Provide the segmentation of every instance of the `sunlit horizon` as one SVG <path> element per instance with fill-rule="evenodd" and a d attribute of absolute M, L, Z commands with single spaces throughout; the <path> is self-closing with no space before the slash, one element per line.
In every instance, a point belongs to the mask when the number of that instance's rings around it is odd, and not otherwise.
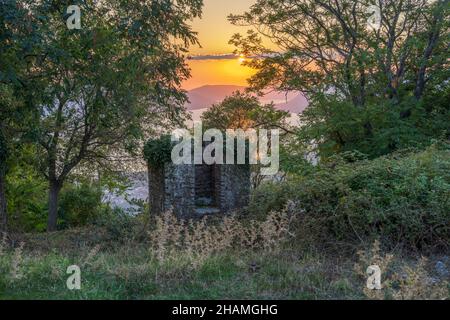
<path fill-rule="evenodd" d="M 234 33 L 245 33 L 248 28 L 244 27 L 235 26 L 230 23 L 226 17 L 230 14 L 239 14 L 247 11 L 257 0 L 230 0 L 226 2 L 215 0 L 204 0 L 204 4 L 202 17 L 192 22 L 192 29 L 198 33 L 198 39 L 201 46 L 193 46 L 189 48 L 189 54 L 198 58 L 189 60 L 187 62 L 191 70 L 191 78 L 183 82 L 182 86 L 184 90 L 189 90 L 206 85 L 227 85 L 248 86 L 247 79 L 255 73 L 255 70 L 242 65 L 246 58 L 242 56 L 233 54 L 235 47 L 228 43 Z"/>
<path fill-rule="evenodd" d="M 191 78 L 185 81 L 182 86 L 184 90 L 189 90 L 206 85 L 229 85 L 248 86 L 247 79 L 257 72 L 255 70 L 243 65 L 243 63 L 246 58 L 238 56 L 233 59 L 217 59 L 195 60 L 189 60 L 188 64 L 191 70 Z"/>

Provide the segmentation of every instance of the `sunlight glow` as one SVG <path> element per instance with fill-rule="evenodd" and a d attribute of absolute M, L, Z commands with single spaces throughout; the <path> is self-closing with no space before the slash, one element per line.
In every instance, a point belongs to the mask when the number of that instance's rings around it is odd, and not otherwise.
<path fill-rule="evenodd" d="M 256 73 L 256 71 L 242 64 L 247 58 L 238 56 L 236 59 L 226 59 L 220 60 L 216 59 L 202 60 L 192 60 L 188 61 L 188 65 L 191 69 L 191 78 L 187 80 L 183 83 L 183 88 L 188 90 L 205 85 L 231 85 L 247 86 L 247 79 Z"/>

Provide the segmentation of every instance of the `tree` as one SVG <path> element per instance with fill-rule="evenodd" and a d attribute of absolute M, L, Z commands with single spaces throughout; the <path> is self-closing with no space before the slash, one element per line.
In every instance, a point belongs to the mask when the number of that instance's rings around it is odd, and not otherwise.
<path fill-rule="evenodd" d="M 49 183 L 49 200 L 48 231 L 54 231 L 57 226 L 58 202 L 60 190 L 70 174 L 80 166 L 107 165 L 111 159 L 111 154 L 126 151 L 131 153 L 144 134 L 166 119 L 174 119 L 182 113 L 181 106 L 187 98 L 179 88 L 181 81 L 188 76 L 189 72 L 184 62 L 186 47 L 197 42 L 195 34 L 185 22 L 200 15 L 202 0 L 191 0 L 175 3 L 169 0 L 157 1 L 111 1 L 107 3 L 92 1 L 85 1 L 79 4 L 82 14 L 81 29 L 67 29 L 67 4 L 44 0 L 27 5 L 31 19 L 36 22 L 36 28 L 42 39 L 40 45 L 35 47 L 29 63 L 33 67 L 28 77 L 39 77 L 39 90 L 33 90 L 27 101 L 41 112 L 33 135 L 38 144 L 37 158 L 40 170 Z"/>
<path fill-rule="evenodd" d="M 255 129 L 260 128 L 270 129 L 271 128 L 278 128 L 284 131 L 290 131 L 286 121 L 290 113 L 274 109 L 273 103 L 262 105 L 255 96 L 237 91 L 225 98 L 222 102 L 215 104 L 201 115 L 204 128 L 215 128 L 224 131 L 227 129 L 241 129 L 246 130 L 251 128 Z"/>
<path fill-rule="evenodd" d="M 215 104 L 201 115 L 202 122 L 204 129 L 213 128 L 218 129 L 224 132 L 228 129 L 240 129 L 244 130 L 253 129 L 280 129 L 284 137 L 288 133 L 292 133 L 287 120 L 289 116 L 288 112 L 274 109 L 274 103 L 264 104 L 264 105 L 259 102 L 258 98 L 253 95 L 236 91 L 232 95 L 225 98 L 222 102 Z M 261 182 L 266 177 L 260 174 L 260 165 L 251 165 L 252 176 L 251 174 L 252 185 L 255 189 Z"/>
<path fill-rule="evenodd" d="M 304 92 L 310 102 L 310 107 L 304 112 L 302 119 L 305 124 L 300 130 L 300 137 L 307 143 L 315 142 L 323 157 L 336 152 L 354 149 L 376 156 L 404 146 L 409 142 L 414 144 L 429 138 L 424 132 L 439 118 L 448 115 L 450 111 L 423 105 L 426 95 L 439 87 L 448 87 L 448 73 L 449 1 L 403 0 L 369 1 L 344 0 L 340 1 L 320 0 L 291 0 L 271 1 L 259 0 L 246 14 L 229 16 L 231 23 L 253 27 L 245 37 L 236 33 L 230 41 L 244 55 L 260 57 L 246 63 L 259 71 L 250 80 L 251 88 L 256 91 L 270 88 L 285 91 L 295 90 Z M 372 28 L 367 25 L 372 13 L 368 9 L 375 4 L 380 10 L 380 27 Z M 278 47 L 272 51 L 263 45 L 263 38 L 268 38 Z M 450 132 L 448 127 L 443 130 Z"/>
<path fill-rule="evenodd" d="M 0 105 L 1 109 L 0 120 L 0 231 L 4 231 L 7 230 L 7 222 L 8 218 L 7 211 L 6 184 L 6 176 L 8 169 L 11 156 L 11 150 L 13 146 L 17 146 L 19 143 L 18 139 L 21 135 L 17 132 L 18 128 L 15 120 L 17 120 L 19 104 L 20 102 L 15 99 L 13 95 L 11 86 L 4 83 L 0 83 Z"/>
<path fill-rule="evenodd" d="M 30 49 L 36 42 L 38 37 L 35 31 L 34 25 L 22 3 L 12 0 L 1 0 L 0 5 L 0 231 L 6 230 L 7 222 L 6 176 L 13 157 L 27 139 L 27 134 L 33 114 L 29 104 L 25 104 L 25 97 L 28 93 L 27 88 L 33 87 L 33 79 L 25 80 L 28 67 L 26 58 L 30 53 Z"/>
<path fill-rule="evenodd" d="M 7 147 L 6 142 L 4 138 L 4 134 L 0 134 L 0 231 L 6 230 L 7 226 L 7 217 L 6 198 L 5 183 L 6 169 L 7 151 Z"/>

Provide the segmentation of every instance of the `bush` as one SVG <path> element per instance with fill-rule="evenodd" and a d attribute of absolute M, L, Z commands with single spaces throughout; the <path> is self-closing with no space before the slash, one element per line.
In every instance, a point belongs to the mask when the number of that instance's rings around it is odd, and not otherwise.
<path fill-rule="evenodd" d="M 145 224 L 142 220 L 140 216 L 133 216 L 119 208 L 110 208 L 108 207 L 105 211 L 105 213 L 97 218 L 94 225 L 104 228 L 107 233 L 109 240 L 121 242 L 131 239 L 137 235 L 138 231 L 138 226 L 142 227 L 139 231 L 142 231 L 142 229 Z"/>
<path fill-rule="evenodd" d="M 82 183 L 78 185 L 73 184 L 69 185 L 62 190 L 59 206 L 59 215 L 62 219 L 61 224 L 67 227 L 74 227 L 83 226 L 96 220 L 105 211 L 101 201 L 102 197 L 102 191 L 99 186 L 86 183 Z"/>
<path fill-rule="evenodd" d="M 280 211 L 285 205 L 289 199 L 294 196 L 289 194 L 292 190 L 290 183 L 286 182 L 282 183 L 274 182 L 270 182 L 272 181 L 263 183 L 255 189 L 252 193 L 250 198 L 249 209 L 253 216 L 264 218 L 266 214 L 272 211 Z"/>
<path fill-rule="evenodd" d="M 325 236 L 335 241 L 363 241 L 376 237 L 391 245 L 402 243 L 415 247 L 438 245 L 450 246 L 450 150 L 439 150 L 435 147 L 431 147 L 425 151 L 403 155 L 399 154 L 351 163 L 338 162 L 318 169 L 312 174 L 299 178 L 292 178 L 281 184 L 270 183 L 262 186 L 253 193 L 249 207 L 252 214 L 264 214 L 273 210 L 278 210 L 289 200 L 293 200 L 301 214 L 301 227 L 318 236 Z"/>
<path fill-rule="evenodd" d="M 172 144 L 170 135 L 164 135 L 159 138 L 155 139 L 151 139 L 147 141 L 144 147 L 144 158 L 149 164 L 155 168 L 163 167 L 165 163 L 171 162 L 171 156 Z"/>
<path fill-rule="evenodd" d="M 20 166 L 14 166 L 8 173 L 6 181 L 7 183 L 6 190 L 7 194 L 8 218 L 9 227 L 13 230 L 27 232 L 37 231 L 41 232 L 46 230 L 47 222 L 47 213 L 48 207 L 47 203 L 48 195 L 47 193 L 48 183 L 38 175 L 32 167 L 25 165 Z"/>

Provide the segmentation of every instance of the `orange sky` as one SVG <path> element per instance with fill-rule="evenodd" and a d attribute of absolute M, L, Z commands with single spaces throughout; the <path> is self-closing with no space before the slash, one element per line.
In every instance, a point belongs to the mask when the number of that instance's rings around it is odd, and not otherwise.
<path fill-rule="evenodd" d="M 234 59 L 216 60 L 215 59 L 201 60 L 189 60 L 188 63 L 191 69 L 191 78 L 183 83 L 183 88 L 188 90 L 205 85 L 235 85 L 246 86 L 247 84 L 246 79 L 252 75 L 256 71 L 247 67 L 242 66 L 238 58 Z"/>
<path fill-rule="evenodd" d="M 204 0 L 203 14 L 201 19 L 196 19 L 192 24 L 193 30 L 197 31 L 201 47 L 196 46 L 190 48 L 191 55 L 216 55 L 232 53 L 235 48 L 227 43 L 234 33 L 246 33 L 247 27 L 237 27 L 230 24 L 227 19 L 227 16 L 232 13 L 236 14 L 245 12 L 257 0 Z M 243 67 L 238 57 L 234 59 L 220 59 L 192 60 L 188 61 L 191 71 L 192 77 L 183 83 L 183 88 L 189 90 L 204 85 L 230 84 L 231 85 L 246 85 L 246 79 L 255 72 L 247 67 Z"/>
<path fill-rule="evenodd" d="M 228 42 L 234 33 L 243 33 L 248 29 L 245 27 L 239 27 L 231 25 L 226 18 L 230 14 L 240 14 L 248 10 L 252 4 L 256 3 L 256 0 L 203 0 L 204 3 L 202 17 L 201 19 L 195 19 L 192 24 L 193 29 L 198 32 L 200 43 L 203 48 L 193 47 L 190 50 L 192 54 L 221 54 L 233 52 L 234 48 L 233 46 L 228 44 Z"/>

